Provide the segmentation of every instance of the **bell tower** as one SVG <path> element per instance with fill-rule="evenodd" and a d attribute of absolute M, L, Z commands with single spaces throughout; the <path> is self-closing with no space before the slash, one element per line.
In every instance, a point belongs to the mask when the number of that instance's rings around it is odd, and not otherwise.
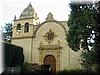
<path fill-rule="evenodd" d="M 39 24 L 39 19 L 36 12 L 35 11 L 31 4 L 31 2 L 23 11 L 20 15 L 18 19 L 17 19 L 15 15 L 13 22 L 14 20 L 13 28 L 12 43 L 13 44 L 14 44 L 23 48 L 23 52 L 25 56 L 25 61 L 32 62 L 31 59 L 32 61 L 32 50 L 33 38 L 33 34 L 36 28 Z"/>
<path fill-rule="evenodd" d="M 33 36 L 33 33 L 35 29 L 39 23 L 39 19 L 36 12 L 35 11 L 31 4 L 31 2 L 23 11 L 20 16 L 18 20 L 15 15 L 13 22 L 14 20 L 13 31 L 13 38 L 15 38 L 28 37 Z"/>

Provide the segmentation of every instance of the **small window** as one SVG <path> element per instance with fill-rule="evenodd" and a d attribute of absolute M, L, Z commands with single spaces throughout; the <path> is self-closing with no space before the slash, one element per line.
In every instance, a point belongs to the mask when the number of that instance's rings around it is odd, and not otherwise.
<path fill-rule="evenodd" d="M 15 30 L 20 31 L 21 31 L 21 24 L 19 24 L 21 23 L 17 24 L 17 29 Z"/>
<path fill-rule="evenodd" d="M 29 23 L 27 23 L 29 22 L 25 23 L 24 32 L 29 32 Z"/>

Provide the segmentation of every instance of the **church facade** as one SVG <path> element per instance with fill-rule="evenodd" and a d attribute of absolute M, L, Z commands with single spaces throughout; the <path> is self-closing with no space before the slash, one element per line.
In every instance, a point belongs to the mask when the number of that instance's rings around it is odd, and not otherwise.
<path fill-rule="evenodd" d="M 68 28 L 67 21 L 59 21 L 55 20 L 52 13 L 48 13 L 46 20 L 44 22 L 40 23 L 37 14 L 31 4 L 29 4 L 23 11 L 20 16 L 19 19 L 16 19 L 16 15 L 14 19 L 13 29 L 12 44 L 14 44 L 23 48 L 23 51 L 25 58 L 24 62 L 35 63 L 37 63 L 41 65 L 46 64 L 46 65 L 50 65 L 52 70 L 59 71 L 59 70 L 70 69 L 79 69 L 81 68 L 80 61 L 80 53 L 82 52 L 75 52 L 68 46 L 68 42 L 66 40 L 68 32 Z"/>

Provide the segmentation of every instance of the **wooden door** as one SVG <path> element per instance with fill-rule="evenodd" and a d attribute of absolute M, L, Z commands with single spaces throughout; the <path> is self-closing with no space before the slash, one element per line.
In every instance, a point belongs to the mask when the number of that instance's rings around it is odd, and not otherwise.
<path fill-rule="evenodd" d="M 51 72 L 56 72 L 56 61 L 55 57 L 51 55 L 47 55 L 44 59 L 44 64 L 46 65 L 50 65 L 51 69 Z"/>

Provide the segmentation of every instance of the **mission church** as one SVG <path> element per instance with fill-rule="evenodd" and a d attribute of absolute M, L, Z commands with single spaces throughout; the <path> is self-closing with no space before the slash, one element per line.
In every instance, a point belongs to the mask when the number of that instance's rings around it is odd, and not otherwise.
<path fill-rule="evenodd" d="M 16 17 L 14 17 L 13 32 L 12 40 L 12 44 L 14 44 L 23 48 L 24 58 L 25 58 L 24 62 L 35 63 L 37 63 L 41 65 L 45 64 L 46 65 L 50 65 L 52 70 L 59 71 L 59 70 L 72 69 L 79 69 L 81 68 L 80 61 L 80 51 L 78 52 L 73 51 L 68 45 L 68 42 L 66 40 L 68 32 L 68 28 L 67 21 L 59 21 L 55 20 L 52 13 L 48 13 L 47 17 L 45 21 L 41 23 L 39 21 L 39 16 L 38 18 L 37 14 L 31 4 L 31 2 L 23 11 L 20 15 L 19 19 L 16 19 Z"/>

